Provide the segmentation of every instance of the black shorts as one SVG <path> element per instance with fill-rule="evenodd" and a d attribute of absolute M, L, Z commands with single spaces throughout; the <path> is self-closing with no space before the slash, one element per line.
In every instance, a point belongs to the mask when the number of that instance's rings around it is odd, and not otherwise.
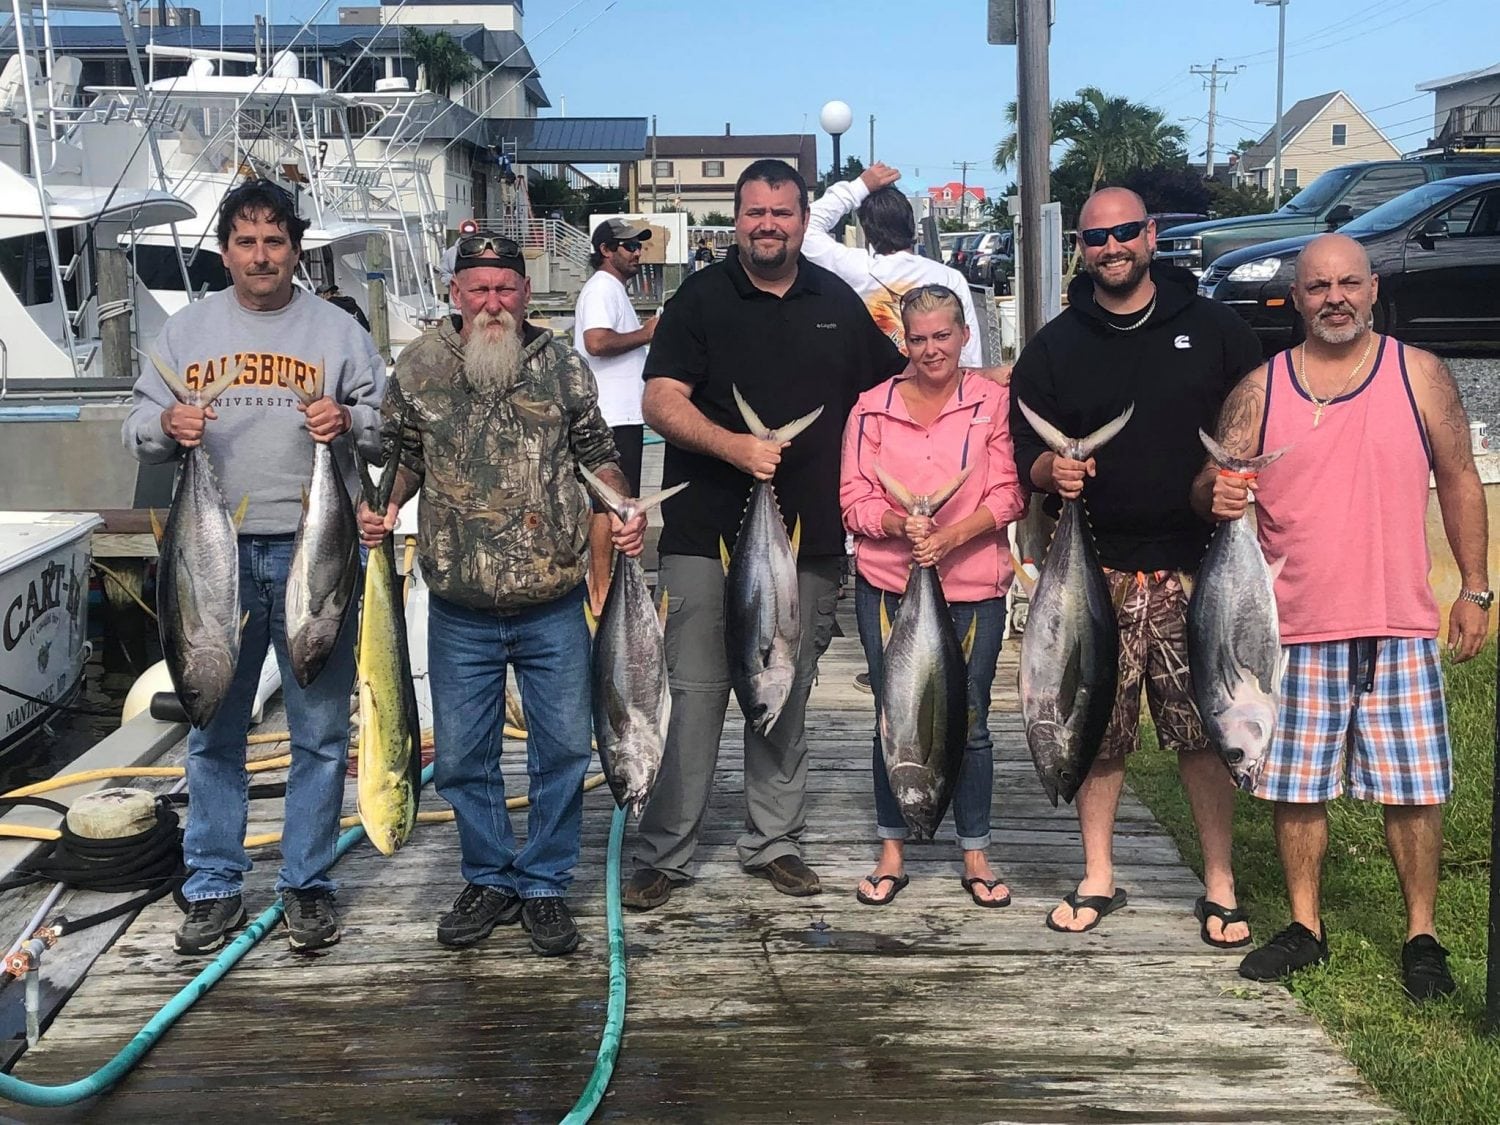
<path fill-rule="evenodd" d="M 611 427 L 619 459 L 620 468 L 630 487 L 632 496 L 639 496 L 640 490 L 642 466 L 644 426 L 641 424 Z"/>

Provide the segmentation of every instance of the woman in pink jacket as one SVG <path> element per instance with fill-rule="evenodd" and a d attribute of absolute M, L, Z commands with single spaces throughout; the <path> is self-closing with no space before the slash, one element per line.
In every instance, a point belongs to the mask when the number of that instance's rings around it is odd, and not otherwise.
<path fill-rule="evenodd" d="M 840 498 L 845 526 L 855 538 L 856 614 L 878 712 L 881 703 L 882 643 L 879 620 L 882 595 L 892 619 L 913 563 L 936 566 L 960 638 L 975 624 L 975 637 L 968 663 L 971 725 L 953 803 L 953 817 L 964 862 L 963 887 L 981 907 L 1008 905 L 1010 893 L 988 864 L 993 757 L 987 721 L 991 689 L 1003 633 L 1006 596 L 1012 577 L 1006 528 L 1023 510 L 1023 493 L 1016 473 L 1008 424 L 1008 389 L 958 365 L 960 353 L 970 335 L 957 294 L 932 284 L 908 291 L 901 306 L 910 364 L 903 373 L 862 394 L 848 419 L 843 441 Z M 902 855 L 907 829 L 886 774 L 877 725 L 872 759 L 880 854 L 876 867 L 860 884 L 856 898 L 869 905 L 886 905 L 908 884 Z M 934 518 L 908 515 L 877 479 L 876 466 L 915 495 L 935 492 L 967 468 L 968 478 Z"/>

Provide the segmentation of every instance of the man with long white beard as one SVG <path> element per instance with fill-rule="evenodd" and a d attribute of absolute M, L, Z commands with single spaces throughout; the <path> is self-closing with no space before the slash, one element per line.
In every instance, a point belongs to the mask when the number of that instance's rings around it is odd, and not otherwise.
<path fill-rule="evenodd" d="M 1418 1003 L 1455 990 L 1434 921 L 1442 837 L 1442 807 L 1452 790 L 1452 765 L 1438 647 L 1439 611 L 1430 583 L 1426 517 L 1431 476 L 1462 585 L 1449 613 L 1448 644 L 1455 663 L 1474 657 L 1484 642 L 1492 600 L 1487 571 L 1487 510 L 1462 403 L 1450 372 L 1438 357 L 1372 330 L 1379 285 L 1363 246 L 1345 235 L 1329 234 L 1310 241 L 1298 257 L 1292 298 L 1309 331 L 1305 344 L 1279 354 L 1240 383 L 1223 404 L 1218 440 L 1236 458 L 1284 450 L 1254 481 L 1206 465 L 1193 488 L 1197 510 L 1219 521 L 1242 518 L 1251 490 L 1256 494 L 1258 536 L 1267 558 L 1283 563 L 1274 586 L 1286 665 L 1279 722 L 1254 796 L 1275 802 L 1275 832 L 1293 917 L 1288 926 L 1242 960 L 1240 975 L 1255 980 L 1275 980 L 1327 959 L 1330 950 L 1320 914 L 1321 865 L 1328 845 L 1327 802 L 1341 794 L 1383 805 L 1386 838 L 1407 910 L 1406 940 L 1401 953 L 1403 990 Z"/>
<path fill-rule="evenodd" d="M 449 290 L 457 313 L 402 351 L 383 407 L 385 455 L 401 457 L 390 506 L 384 514 L 359 511 L 365 541 L 374 544 L 394 525 L 399 504 L 422 490 L 417 550 L 431 591 L 428 649 L 436 743 L 435 784 L 456 813 L 466 886 L 437 925 L 437 942 L 448 947 L 466 947 L 487 937 L 496 926 L 522 922 L 534 951 L 545 956 L 571 953 L 580 937 L 564 898 L 580 851 L 581 784 L 591 754 L 590 643 L 583 610 L 585 561 L 590 511 L 577 469 L 584 466 L 624 496 L 632 492 L 619 468 L 610 429 L 599 412 L 594 378 L 579 355 L 524 318 L 531 291 L 519 245 L 508 239 L 473 234 L 459 239 Z M 505 807 L 506 791 L 499 767 L 507 669 L 517 672 L 528 736 L 529 811 L 526 843 L 519 848 Z M 624 525 L 611 516 L 614 548 L 634 557 L 643 549 L 644 516 Z"/>

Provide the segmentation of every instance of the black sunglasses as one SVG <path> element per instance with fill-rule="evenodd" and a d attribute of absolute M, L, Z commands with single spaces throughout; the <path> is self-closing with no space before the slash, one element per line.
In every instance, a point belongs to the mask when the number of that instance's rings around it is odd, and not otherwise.
<path fill-rule="evenodd" d="M 642 241 L 637 239 L 622 241 L 615 243 L 616 246 L 628 252 L 636 253 L 642 250 Z"/>
<path fill-rule="evenodd" d="M 462 257 L 480 257 L 487 249 L 502 258 L 516 258 L 521 256 L 520 245 L 514 240 L 507 237 L 476 235 L 460 239 L 457 244 L 458 255 Z"/>
<path fill-rule="evenodd" d="M 1084 244 L 1093 248 L 1104 247 L 1111 235 L 1116 241 L 1122 244 L 1136 239 L 1147 227 L 1149 221 L 1144 219 L 1121 223 L 1110 227 L 1088 228 L 1079 232 Z"/>
<path fill-rule="evenodd" d="M 957 300 L 957 295 L 948 287 L 936 284 L 930 284 L 917 287 L 906 292 L 900 297 L 900 306 L 903 311 L 912 303 L 925 295 L 930 295 L 942 299 L 952 299 Z"/>

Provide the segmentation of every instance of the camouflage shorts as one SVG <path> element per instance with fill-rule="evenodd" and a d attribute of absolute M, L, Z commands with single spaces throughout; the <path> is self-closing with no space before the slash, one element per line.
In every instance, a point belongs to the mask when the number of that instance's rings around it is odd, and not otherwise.
<path fill-rule="evenodd" d="M 1194 701 L 1187 655 L 1186 630 L 1187 595 L 1181 573 L 1170 571 L 1139 573 L 1104 569 L 1119 625 L 1119 665 L 1116 701 L 1100 751 L 1100 757 L 1122 756 L 1137 749 L 1141 694 L 1143 685 L 1160 745 L 1176 750 L 1211 750 Z"/>

